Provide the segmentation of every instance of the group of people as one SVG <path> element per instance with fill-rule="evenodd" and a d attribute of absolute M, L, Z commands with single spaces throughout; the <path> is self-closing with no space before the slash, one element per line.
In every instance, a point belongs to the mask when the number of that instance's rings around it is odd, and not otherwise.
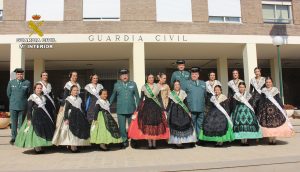
<path fill-rule="evenodd" d="M 261 68 L 254 68 L 255 78 L 251 79 L 250 86 L 250 92 L 246 91 L 246 83 L 240 79 L 238 69 L 232 72 L 233 79 L 228 82 L 228 97 L 221 92 L 223 87 L 216 77 L 216 72 L 210 72 L 208 81 L 199 80 L 200 68 L 192 67 L 189 71 L 185 71 L 185 60 L 177 60 L 178 70 L 172 74 L 170 87 L 166 82 L 168 77 L 163 72 L 156 76 L 152 74 L 146 75 L 146 83 L 142 86 L 140 96 L 136 83 L 129 80 L 128 69 L 119 70 L 120 77 L 114 86 L 112 94 L 108 100 L 108 91 L 98 82 L 99 78 L 96 74 L 90 75 L 90 83 L 85 86 L 83 99 L 79 96 L 81 88 L 77 80 L 77 72 L 73 71 L 69 76 L 70 80 L 65 84 L 63 100 L 58 108 L 54 102 L 47 72 L 41 73 L 41 80 L 34 85 L 33 92 L 30 96 L 30 82 L 23 79 L 23 69 L 16 69 L 16 79 L 9 82 L 7 92 L 10 102 L 12 137 L 10 143 L 19 147 L 34 148 L 36 153 L 43 153 L 43 147 L 53 145 L 66 146 L 73 152 L 79 152 L 78 146 L 88 146 L 92 144 L 99 144 L 102 150 L 109 150 L 109 144 L 121 144 L 123 149 L 129 146 L 129 138 L 132 147 L 138 147 L 138 140 L 148 140 L 148 149 L 156 149 L 156 140 L 166 140 L 177 148 L 183 148 L 187 145 L 192 146 L 201 145 L 207 142 L 216 142 L 215 147 L 222 147 L 224 142 L 230 142 L 234 140 L 241 140 L 241 145 L 245 146 L 249 145 L 248 139 L 256 139 L 268 137 L 271 145 L 276 144 L 276 137 L 291 137 L 295 133 L 284 109 L 278 89 L 274 87 L 271 77 L 261 77 Z M 110 105 L 116 101 L 117 124 L 111 113 Z M 26 117 L 23 123 L 22 116 L 26 108 Z M 27 96 L 30 98 L 25 102 L 21 101 Z M 157 76 L 158 83 L 154 83 Z"/>

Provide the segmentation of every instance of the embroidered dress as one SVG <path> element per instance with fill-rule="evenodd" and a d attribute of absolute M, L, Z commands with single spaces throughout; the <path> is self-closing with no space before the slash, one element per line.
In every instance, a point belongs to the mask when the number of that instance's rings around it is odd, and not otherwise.
<path fill-rule="evenodd" d="M 100 84 L 97 84 L 96 87 L 91 83 L 85 86 L 85 110 L 87 114 L 87 118 L 90 124 L 91 124 L 94 118 L 94 110 L 96 103 L 99 98 L 99 93 L 103 88 L 104 87 Z"/>
<path fill-rule="evenodd" d="M 210 81 L 211 80 L 205 82 L 206 84 L 206 93 L 207 91 L 206 98 L 206 113 L 208 113 L 210 109 L 213 105 L 211 101 L 210 100 L 211 97 L 215 95 L 214 89 L 216 85 L 222 86 L 220 82 L 218 80 Z"/>
<path fill-rule="evenodd" d="M 239 83 L 244 82 L 243 80 L 238 79 L 236 80 L 232 80 L 228 82 L 228 96 L 227 96 L 229 101 L 229 105 L 230 111 L 233 111 L 234 102 L 234 98 L 232 97 L 236 94 L 234 93 L 238 93 L 239 91 L 238 87 Z"/>
<path fill-rule="evenodd" d="M 230 118 L 229 113 L 229 101 L 225 95 L 222 94 L 217 97 L 215 95 L 210 98 L 210 102 L 212 103 L 212 106 L 210 110 L 204 117 L 203 127 L 201 130 L 199 138 L 201 140 L 208 141 L 221 142 L 225 142 L 234 140 L 233 131 L 232 126 L 233 128 L 233 124 Z"/>
<path fill-rule="evenodd" d="M 258 104 L 259 106 L 259 101 L 261 97 L 261 91 L 263 87 L 264 89 L 265 85 L 265 79 L 264 77 L 260 77 L 260 78 L 258 81 L 255 77 L 251 79 L 250 84 L 250 94 L 252 95 L 253 101 L 253 108 L 257 114 Z"/>
<path fill-rule="evenodd" d="M 187 101 L 186 99 L 187 95 L 184 90 L 180 90 L 178 94 L 174 91 L 173 91 L 169 93 L 169 105 L 167 109 L 167 110 L 169 114 L 169 118 L 168 118 L 170 130 L 170 135 L 169 144 L 178 144 L 196 142 L 196 137 L 192 123 L 192 120 L 190 116 L 190 112 L 187 106 Z"/>
<path fill-rule="evenodd" d="M 80 97 L 69 96 L 66 100 L 65 106 L 64 117 L 65 121 L 67 119 L 69 120 L 69 124 L 65 124 L 64 120 L 62 120 L 55 132 L 52 142 L 53 144 L 58 145 L 82 146 L 90 145 L 89 144 L 90 130 L 90 126 L 82 109 L 82 101 Z"/>
<path fill-rule="evenodd" d="M 262 136 L 261 130 L 259 125 L 253 108 L 250 104 L 249 101 L 251 102 L 251 94 L 247 92 L 245 92 L 243 96 L 240 92 L 236 93 L 235 94 L 233 98 L 234 100 L 234 105 L 233 110 L 231 114 L 231 116 L 233 124 L 233 128 L 234 138 L 237 139 L 248 139 L 261 138 Z"/>
<path fill-rule="evenodd" d="M 290 137 L 294 135 L 294 131 L 292 126 L 283 107 L 283 106 L 278 89 L 276 87 L 272 87 L 270 90 L 266 88 L 262 88 L 262 93 L 258 109 L 258 119 L 261 126 L 262 127 L 263 137 Z"/>
<path fill-rule="evenodd" d="M 151 89 L 149 85 L 145 84 L 142 88 L 141 96 L 141 100 L 145 99 L 145 100 L 141 102 L 139 108 L 138 113 L 135 113 L 136 118 L 131 122 L 129 129 L 128 136 L 131 138 L 136 140 L 141 139 L 153 139 L 151 140 L 168 139 L 169 137 L 169 129 L 167 125 L 166 115 L 163 107 L 161 101 L 160 91 L 157 85 L 153 83 L 153 89 Z"/>
<path fill-rule="evenodd" d="M 168 98 L 170 91 L 170 87 L 166 84 L 161 85 L 161 84 L 158 83 L 157 85 L 159 86 L 162 100 L 162 105 L 163 103 L 164 108 L 167 108 L 169 101 L 169 96 Z"/>
<path fill-rule="evenodd" d="M 28 102 L 28 107 L 27 116 L 20 129 L 16 138 L 15 146 L 19 147 L 30 148 L 46 146 L 51 146 L 52 144 L 52 140 L 55 128 L 54 120 L 51 115 L 47 110 L 45 106 L 46 104 L 46 97 L 44 96 L 39 96 L 35 94 L 33 94 L 29 97 Z M 28 120 L 32 121 L 30 126 L 28 126 Z"/>
<path fill-rule="evenodd" d="M 110 103 L 106 100 L 99 98 L 96 103 L 94 113 L 94 119 L 92 123 L 91 130 L 91 138 L 90 142 L 92 143 L 99 144 L 122 143 L 123 142 L 120 133 L 118 126 L 116 122 L 112 116 L 110 112 Z"/>
<path fill-rule="evenodd" d="M 43 93 L 44 97 L 45 95 L 46 100 L 46 104 L 45 106 L 48 112 L 50 112 L 50 114 L 52 118 L 56 123 L 56 107 L 53 96 L 52 91 L 52 87 L 50 83 L 45 83 L 42 81 L 37 82 L 40 83 L 41 83 L 43 87 L 42 89 Z"/>

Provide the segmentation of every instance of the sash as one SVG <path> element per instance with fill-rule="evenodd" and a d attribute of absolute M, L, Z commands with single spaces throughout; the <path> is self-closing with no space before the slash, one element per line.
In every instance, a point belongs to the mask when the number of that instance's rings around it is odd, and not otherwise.
<path fill-rule="evenodd" d="M 252 78 L 250 82 L 250 83 L 260 95 L 262 92 L 261 87 L 264 85 L 260 85 L 257 83 L 255 78 Z M 259 81 L 259 83 L 263 82 L 261 80 L 265 81 L 265 79 L 266 78 L 262 77 L 261 78 Z"/>
<path fill-rule="evenodd" d="M 79 96 L 75 97 L 73 96 L 69 96 L 65 99 L 68 100 L 71 104 L 71 105 L 79 109 L 83 112 L 81 107 L 82 101 L 82 100 Z"/>
<path fill-rule="evenodd" d="M 44 94 L 51 102 L 54 108 L 56 109 L 56 107 L 54 101 L 49 94 L 50 93 L 52 88 L 50 83 L 49 83 L 46 85 L 50 87 L 46 87 L 42 81 L 38 82 L 41 83 L 43 87 L 42 86 L 42 90 Z"/>
<path fill-rule="evenodd" d="M 209 81 L 206 81 L 206 88 L 207 92 L 212 93 L 210 94 L 215 95 L 214 91 L 214 87 L 218 85 L 222 86 L 221 85 L 220 82 L 218 80 L 214 80 L 214 82 L 213 86 L 211 86 Z"/>
<path fill-rule="evenodd" d="M 170 93 L 172 97 L 172 100 L 176 100 L 174 102 L 179 104 L 185 111 L 186 112 L 189 114 L 190 112 L 188 108 L 179 97 L 176 93 L 175 91 L 171 91 L 171 93 Z"/>
<path fill-rule="evenodd" d="M 236 93 L 240 92 L 239 91 L 238 88 L 235 84 L 233 80 L 232 80 L 228 82 L 228 86 Z M 242 82 L 242 80 L 237 81 L 240 82 Z"/>
<path fill-rule="evenodd" d="M 247 95 L 247 92 L 245 92 L 243 96 L 242 94 L 238 92 L 236 94 L 235 92 L 234 98 L 237 98 L 235 99 L 243 103 L 250 109 L 251 109 L 251 110 L 254 114 L 255 112 L 253 108 L 248 101 L 244 96 L 245 95 Z"/>
<path fill-rule="evenodd" d="M 146 90 L 149 94 L 151 97 L 150 97 L 155 103 L 161 107 L 162 107 L 161 103 L 159 101 L 152 91 L 149 85 L 146 83 L 145 86 Z"/>
<path fill-rule="evenodd" d="M 263 89 L 265 90 L 261 90 L 263 91 L 261 92 L 265 94 L 267 99 L 268 99 L 279 109 L 286 119 L 288 123 L 288 125 L 292 130 L 293 128 L 293 127 L 289 120 L 289 119 L 286 113 L 275 99 L 272 94 L 268 91 L 266 90 L 268 89 Z"/>
<path fill-rule="evenodd" d="M 53 124 L 54 124 L 54 122 L 52 118 L 51 117 L 51 116 L 45 107 L 46 103 L 45 97 L 42 96 L 41 98 L 35 94 L 32 94 L 29 98 L 28 100 L 32 100 L 33 101 L 37 104 L 39 108 L 43 108 L 42 109 L 47 115 L 50 119 Z"/>
<path fill-rule="evenodd" d="M 106 110 L 110 113 L 111 113 L 110 110 L 110 105 L 109 101 L 101 99 L 102 98 L 99 98 L 96 103 L 97 104 L 99 104 L 101 108 L 105 109 Z"/>
<path fill-rule="evenodd" d="M 216 96 L 212 96 L 210 99 L 211 102 L 224 114 L 227 119 L 227 120 L 230 124 L 232 128 L 233 124 L 233 123 L 231 119 L 226 110 L 222 107 L 218 101 L 217 102 Z"/>

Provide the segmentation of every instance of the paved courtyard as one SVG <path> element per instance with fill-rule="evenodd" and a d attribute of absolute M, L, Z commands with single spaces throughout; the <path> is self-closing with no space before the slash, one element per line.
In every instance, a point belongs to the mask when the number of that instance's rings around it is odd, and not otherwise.
<path fill-rule="evenodd" d="M 214 148 L 211 144 L 194 148 L 180 150 L 169 148 L 164 143 L 160 143 L 160 148 L 155 150 L 148 150 L 142 147 L 139 149 L 128 148 L 124 150 L 119 150 L 116 146 L 113 151 L 106 152 L 100 151 L 96 148 L 88 147 L 81 149 L 81 153 L 75 154 L 69 153 L 65 148 L 61 147 L 48 148 L 45 154 L 35 155 L 33 151 L 29 149 L 23 149 L 12 146 L 8 144 L 10 139 L 9 135 L 10 131 L 9 129 L 0 130 L 0 171 L 44 171 L 51 172 L 55 171 L 74 172 L 85 171 L 89 172 L 96 171 L 171 171 L 210 171 L 214 172 L 221 171 L 280 171 L 299 171 L 300 165 L 300 119 L 292 121 L 297 132 L 294 138 L 280 139 L 277 146 L 271 146 L 267 144 L 265 140 L 261 140 L 257 146 L 254 139 L 251 143 L 252 146 L 246 147 L 239 146 L 239 143 L 233 143 L 230 147 L 229 145 L 222 148 Z"/>

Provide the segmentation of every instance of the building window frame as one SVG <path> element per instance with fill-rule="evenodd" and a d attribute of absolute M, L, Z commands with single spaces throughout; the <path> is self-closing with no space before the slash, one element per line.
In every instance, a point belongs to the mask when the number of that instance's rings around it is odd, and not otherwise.
<path fill-rule="evenodd" d="M 282 2 L 276 1 L 262 1 L 262 12 L 264 9 L 264 5 L 269 5 L 273 6 L 274 10 L 274 18 L 264 18 L 264 13 L 263 16 L 263 22 L 266 24 L 293 24 L 293 18 L 292 7 L 292 3 L 289 1 L 280 1 Z M 278 15 L 277 10 L 278 10 L 278 6 L 283 6 L 287 7 L 288 11 L 288 19 L 282 18 L 280 18 L 276 15 Z"/>
<path fill-rule="evenodd" d="M 209 19 L 209 23 L 224 23 L 237 24 L 241 24 L 242 22 L 242 21 L 241 17 L 237 17 L 223 16 L 209 16 L 208 21 Z M 215 19 L 220 19 L 218 20 L 213 20 Z M 236 19 L 234 20 L 229 20 L 231 19 Z"/>

